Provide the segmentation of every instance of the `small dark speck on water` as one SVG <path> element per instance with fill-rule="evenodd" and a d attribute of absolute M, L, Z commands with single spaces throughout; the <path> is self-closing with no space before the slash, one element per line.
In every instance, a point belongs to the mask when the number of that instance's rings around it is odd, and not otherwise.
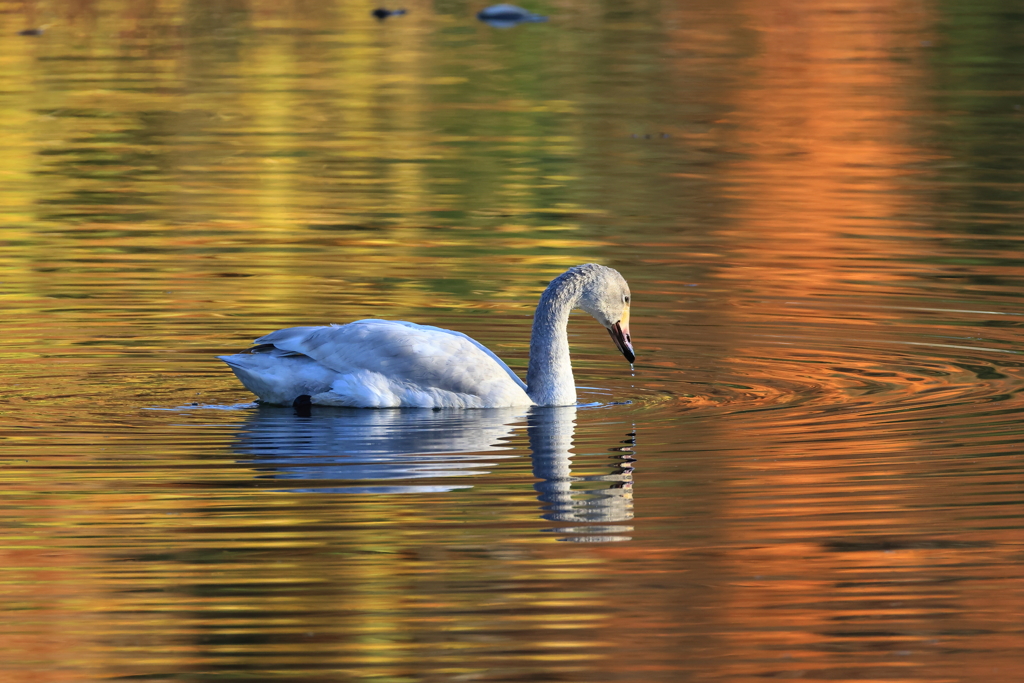
<path fill-rule="evenodd" d="M 38 36 L 43 35 L 44 29 L 40 28 L 28 28 L 30 29 L 25 29 L 19 32 L 18 35 L 25 36 Z"/>

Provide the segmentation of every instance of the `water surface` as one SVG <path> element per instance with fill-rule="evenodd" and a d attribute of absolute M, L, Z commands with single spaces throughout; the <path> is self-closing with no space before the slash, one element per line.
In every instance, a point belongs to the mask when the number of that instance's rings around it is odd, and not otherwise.
<path fill-rule="evenodd" d="M 0 2 L 0 308 L 1 655 L 6 681 L 167 680 L 407 681 L 1015 680 L 1024 676 L 1024 503 L 1022 199 L 1022 14 L 1008 3 L 559 3 L 529 6 L 550 21 L 498 29 L 479 23 L 466 3 L 408 4 L 409 14 L 378 22 L 362 3 L 159 3 L 110 0 L 49 5 Z M 440 325 L 471 334 L 524 374 L 532 309 L 546 282 L 569 266 L 592 260 L 618 268 L 631 283 L 637 364 L 632 372 L 596 324 L 581 313 L 569 325 L 581 406 L 531 411 L 294 410 L 257 405 L 215 355 L 234 352 L 277 327 L 383 317 Z"/>

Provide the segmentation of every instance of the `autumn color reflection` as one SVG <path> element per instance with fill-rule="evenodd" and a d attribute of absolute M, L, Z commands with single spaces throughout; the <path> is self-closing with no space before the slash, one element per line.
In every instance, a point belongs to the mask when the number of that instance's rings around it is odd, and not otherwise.
<path fill-rule="evenodd" d="M 469 3 L 408 3 L 408 14 L 379 22 L 364 2 L 83 0 L 0 3 L 0 470 L 3 681 L 57 683 L 116 678 L 167 680 L 607 681 L 765 680 L 994 681 L 1024 679 L 1020 563 L 1024 285 L 1020 11 L 1012 2 L 589 2 L 565 0 L 530 5 L 550 20 L 500 31 L 478 21 Z M 632 284 L 636 368 L 626 368 L 588 322 L 573 318 L 568 332 L 583 406 L 513 415 L 312 414 L 259 409 L 215 355 L 247 346 L 256 331 L 378 317 L 438 325 L 472 335 L 522 373 L 535 301 L 550 277 L 587 260 L 619 267 Z"/>
<path fill-rule="evenodd" d="M 914 234 L 905 216 L 928 214 L 930 198 L 914 181 L 935 152 L 922 144 L 914 122 L 928 106 L 928 65 L 918 46 L 930 44 L 935 17 L 926 3 L 867 2 L 835 5 L 784 2 L 746 5 L 746 12 L 763 41 L 763 51 L 747 63 L 752 78 L 735 95 L 736 108 L 729 118 L 740 159 L 729 164 L 726 180 L 735 210 L 721 235 L 728 254 L 715 275 L 733 291 L 734 328 L 746 330 L 727 353 L 765 375 L 751 380 L 770 384 L 772 372 L 806 391 L 813 407 L 797 419 L 770 411 L 743 424 L 743 433 L 723 432 L 723 438 L 741 440 L 758 456 L 736 465 L 734 478 L 723 489 L 729 539 L 738 548 L 722 565 L 731 578 L 723 593 L 725 629 L 750 658 L 724 664 L 722 672 L 730 681 L 778 677 L 901 679 L 971 675 L 925 665 L 909 675 L 899 652 L 936 650 L 946 617 L 969 623 L 971 613 L 1018 613 L 1024 603 L 1016 599 L 998 606 L 984 596 L 951 604 L 941 586 L 943 567 L 977 557 L 989 544 L 977 535 L 937 538 L 935 532 L 957 528 L 956 517 L 934 511 L 953 492 L 919 477 L 927 470 L 916 436 L 899 427 L 892 414 L 924 402 L 940 414 L 953 414 L 941 403 L 941 388 L 919 371 L 900 372 L 898 351 L 884 369 L 870 350 L 908 332 L 886 322 L 898 314 L 880 310 L 864 315 L 857 306 L 882 308 L 892 302 L 870 297 L 882 281 L 895 288 L 903 276 L 888 265 L 896 253 L 910 258 L 929 245 Z M 838 355 L 822 336 L 820 350 L 786 348 L 794 338 L 812 341 L 831 318 L 842 318 L 852 331 L 848 347 L 864 349 L 861 355 Z M 884 390 L 901 392 L 902 406 L 853 415 L 850 410 Z M 1006 655 L 997 664 L 1002 672 L 1023 671 Z M 766 355 L 780 359 L 769 365 L 750 362 Z M 957 369 L 937 366 L 936 373 L 956 377 Z M 845 308 L 832 311 L 828 301 L 841 299 Z"/>

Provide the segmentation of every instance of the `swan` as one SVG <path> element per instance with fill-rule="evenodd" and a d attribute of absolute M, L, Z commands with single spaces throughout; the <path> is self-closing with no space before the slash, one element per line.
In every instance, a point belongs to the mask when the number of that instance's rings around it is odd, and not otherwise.
<path fill-rule="evenodd" d="M 415 407 L 424 408 L 495 408 L 525 406 L 559 406 L 576 404 L 576 393 L 570 360 L 567 327 L 570 311 L 579 306 L 607 328 L 619 351 L 631 364 L 635 359 L 629 331 L 630 291 L 625 279 L 615 270 L 595 263 L 572 267 L 549 283 L 540 298 L 533 321 L 527 379 L 525 383 L 489 349 L 463 333 L 404 321 L 362 320 L 342 325 L 283 328 L 257 339 L 247 352 L 217 357 L 227 363 L 244 386 L 266 403 L 288 405 L 307 395 L 311 404 L 363 408 Z"/>

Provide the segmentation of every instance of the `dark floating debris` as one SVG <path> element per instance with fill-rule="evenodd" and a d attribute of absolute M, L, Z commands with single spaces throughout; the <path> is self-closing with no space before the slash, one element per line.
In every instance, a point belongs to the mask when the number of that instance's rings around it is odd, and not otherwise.
<path fill-rule="evenodd" d="M 391 10 L 384 8 L 378 8 L 373 10 L 371 14 L 379 20 L 382 21 L 391 16 L 400 16 L 406 14 L 406 9 Z"/>
<path fill-rule="evenodd" d="M 535 14 L 517 6 L 503 3 L 488 7 L 480 11 L 477 15 L 478 19 L 496 28 L 507 28 L 520 23 L 539 22 L 546 22 L 548 17 Z"/>
<path fill-rule="evenodd" d="M 23 36 L 41 36 L 44 32 L 44 28 L 33 28 L 25 29 L 19 32 L 18 35 Z"/>
<path fill-rule="evenodd" d="M 654 138 L 667 139 L 671 137 L 671 135 L 667 133 L 659 133 L 656 135 L 649 134 L 639 135 L 634 133 L 630 136 L 634 139 L 650 139 Z"/>
<path fill-rule="evenodd" d="M 824 549 L 835 552 L 883 552 L 903 550 L 980 548 L 991 547 L 991 543 L 984 541 L 963 541 L 935 538 L 920 537 L 883 536 L 879 537 L 849 538 L 832 539 L 824 541 L 822 545 Z"/>

